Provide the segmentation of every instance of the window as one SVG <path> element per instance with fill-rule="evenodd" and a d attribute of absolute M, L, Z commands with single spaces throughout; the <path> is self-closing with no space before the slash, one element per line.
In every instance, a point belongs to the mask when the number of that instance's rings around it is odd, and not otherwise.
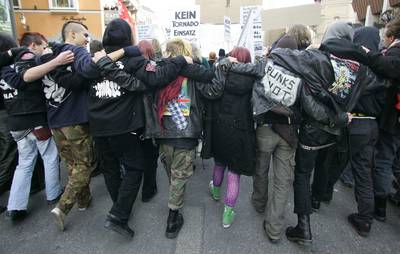
<path fill-rule="evenodd" d="M 49 3 L 50 9 L 60 9 L 64 10 L 68 9 L 77 10 L 78 8 L 78 1 L 76 0 L 49 0 Z"/>
<path fill-rule="evenodd" d="M 13 0 L 13 5 L 14 9 L 20 9 L 21 7 L 21 1 L 19 0 Z"/>

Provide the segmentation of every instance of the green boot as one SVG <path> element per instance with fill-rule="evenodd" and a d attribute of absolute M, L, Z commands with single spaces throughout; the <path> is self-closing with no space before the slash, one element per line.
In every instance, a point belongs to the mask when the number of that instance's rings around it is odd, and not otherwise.
<path fill-rule="evenodd" d="M 234 214 L 233 207 L 231 207 L 227 205 L 224 206 L 223 221 L 223 226 L 224 228 L 228 228 L 230 227 L 232 223 L 234 218 Z"/>
<path fill-rule="evenodd" d="M 213 181 L 210 181 L 209 185 L 210 191 L 212 198 L 216 201 L 220 200 L 221 197 L 220 192 L 220 187 L 218 187 L 214 186 Z"/>

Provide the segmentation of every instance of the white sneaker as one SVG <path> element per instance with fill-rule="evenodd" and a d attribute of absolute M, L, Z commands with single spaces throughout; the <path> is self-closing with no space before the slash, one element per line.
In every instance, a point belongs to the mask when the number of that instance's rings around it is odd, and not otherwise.
<path fill-rule="evenodd" d="M 65 227 L 64 226 L 64 221 L 66 216 L 64 212 L 60 209 L 56 207 L 57 208 L 52 209 L 51 212 L 53 214 L 57 224 L 58 225 L 60 230 L 63 231 L 64 231 Z"/>

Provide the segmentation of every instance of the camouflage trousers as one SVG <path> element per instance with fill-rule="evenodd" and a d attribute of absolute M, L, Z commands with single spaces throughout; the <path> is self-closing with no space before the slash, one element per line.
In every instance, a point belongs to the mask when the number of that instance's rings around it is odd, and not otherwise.
<path fill-rule="evenodd" d="M 70 211 L 75 203 L 77 203 L 79 207 L 87 207 L 91 200 L 91 195 L 89 186 L 90 182 L 90 176 L 92 168 L 95 166 L 95 159 L 92 139 L 89 133 L 89 128 L 88 124 L 77 125 L 53 129 L 52 130 L 53 136 L 59 151 L 61 159 L 65 162 L 68 172 L 68 182 L 63 194 L 57 206 L 60 209 L 66 214 Z"/>
<path fill-rule="evenodd" d="M 169 179 L 170 184 L 169 188 L 169 192 L 168 207 L 173 210 L 179 209 L 183 207 L 184 199 L 184 195 L 186 183 L 193 174 L 193 163 L 195 156 L 195 149 L 190 150 L 184 149 L 179 149 L 169 145 L 161 144 L 160 149 L 160 158 L 167 172 Z"/>

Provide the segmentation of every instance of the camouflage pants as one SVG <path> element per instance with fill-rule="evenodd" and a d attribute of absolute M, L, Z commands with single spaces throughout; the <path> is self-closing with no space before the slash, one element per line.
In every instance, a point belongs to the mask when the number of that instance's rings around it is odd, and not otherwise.
<path fill-rule="evenodd" d="M 66 214 L 70 211 L 74 204 L 77 203 L 79 207 L 85 207 L 89 204 L 91 197 L 89 185 L 90 183 L 90 176 L 94 163 L 94 155 L 92 139 L 89 133 L 89 127 L 87 124 L 83 124 L 53 129 L 52 130 L 53 136 L 58 148 L 61 158 L 67 166 L 69 179 L 64 192 L 57 206 L 59 208 Z"/>
<path fill-rule="evenodd" d="M 168 145 L 162 144 L 160 147 L 160 158 L 167 172 L 169 179 L 170 183 L 169 192 L 168 207 L 173 210 L 179 209 L 183 207 L 185 187 L 186 183 L 193 174 L 193 162 L 195 155 L 195 149 L 190 150 L 184 149 L 179 149 Z"/>

